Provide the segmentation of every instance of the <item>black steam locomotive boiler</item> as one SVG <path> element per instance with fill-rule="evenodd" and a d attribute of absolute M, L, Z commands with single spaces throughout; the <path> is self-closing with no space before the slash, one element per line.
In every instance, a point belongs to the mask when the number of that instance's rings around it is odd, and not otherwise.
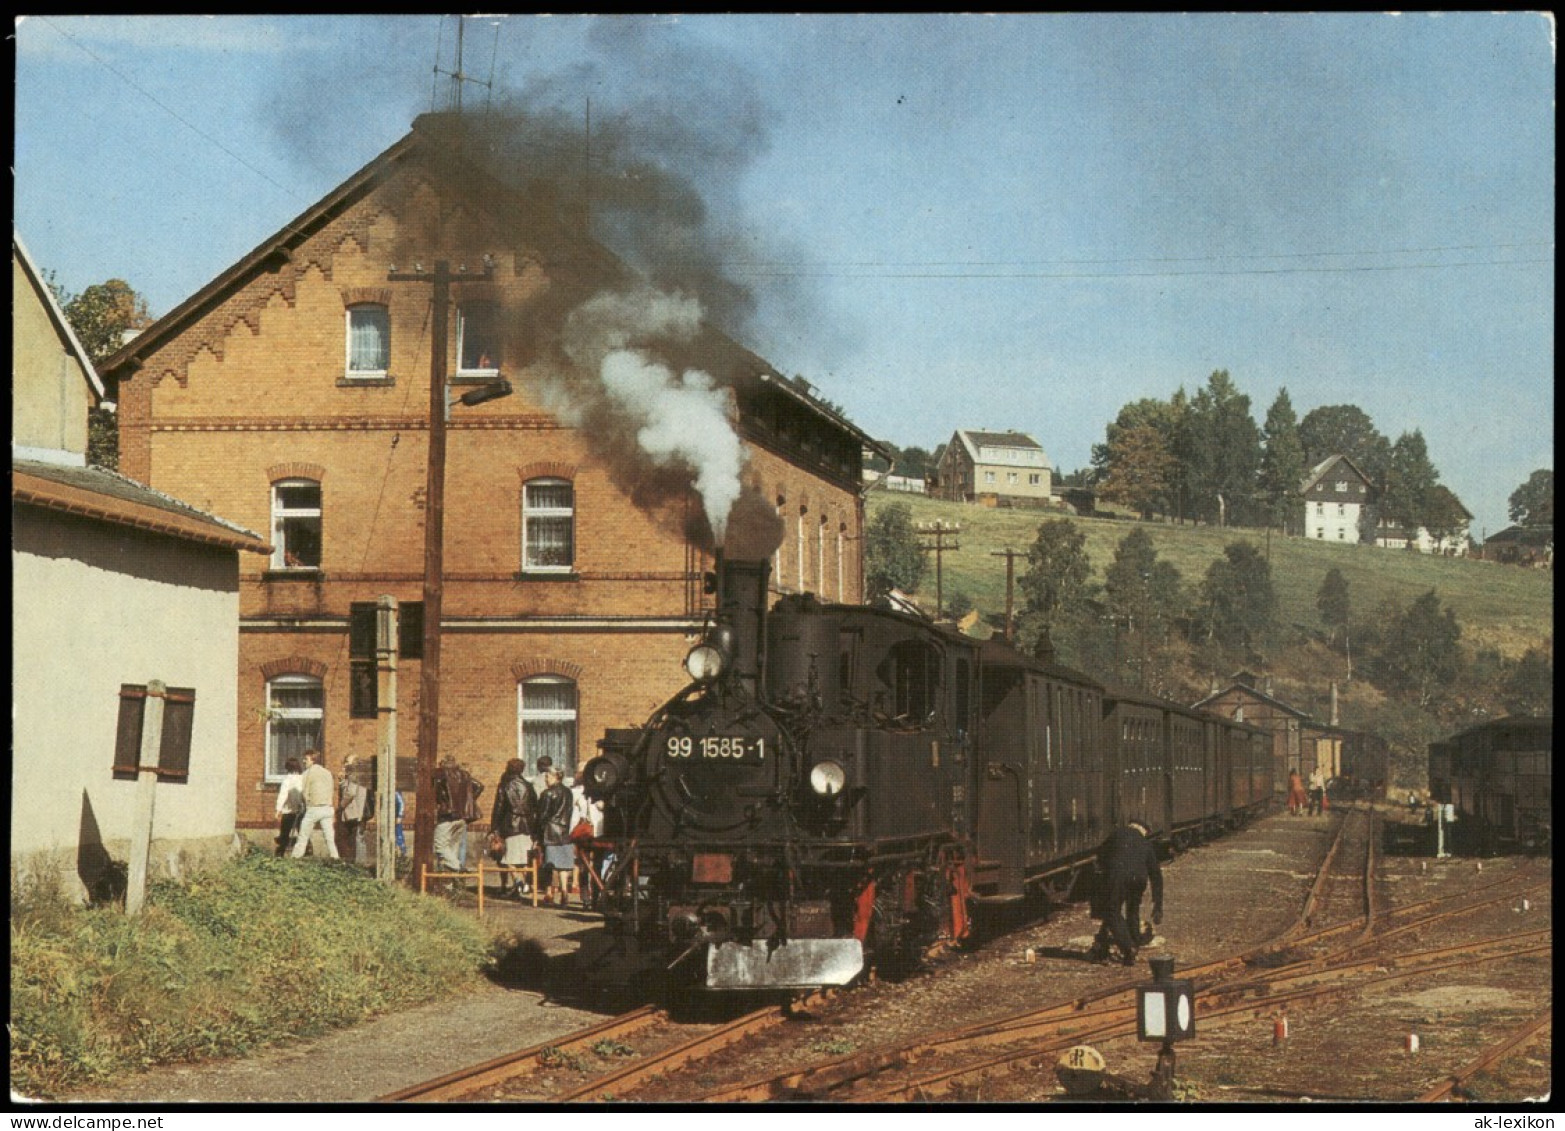
<path fill-rule="evenodd" d="M 891 611 L 823 604 L 808 596 L 787 596 L 767 613 L 768 564 L 730 561 L 722 564 L 716 621 L 685 661 L 692 682 L 639 729 L 611 731 L 582 773 L 588 795 L 605 802 L 604 834 L 618 849 L 602 906 L 615 946 L 713 989 L 791 988 L 846 984 L 860 974 L 870 954 L 884 967 L 908 961 L 930 940 L 967 934 L 965 787 L 976 701 L 977 645 Z"/>
<path fill-rule="evenodd" d="M 822 603 L 809 594 L 784 596 L 769 609 L 767 562 L 720 562 L 713 623 L 685 661 L 691 682 L 640 728 L 610 731 L 581 775 L 588 795 L 605 804 L 604 836 L 616 850 L 601 903 L 611 957 L 671 974 L 675 985 L 717 990 L 794 989 L 847 984 L 872 965 L 887 973 L 912 966 L 933 941 L 970 939 L 980 911 L 1066 900 L 1114 825 L 1135 818 L 1169 849 L 1198 843 L 1262 812 L 1272 797 L 1270 736 L 1255 728 L 1140 695 L 1112 692 L 1087 676 L 889 609 Z"/>

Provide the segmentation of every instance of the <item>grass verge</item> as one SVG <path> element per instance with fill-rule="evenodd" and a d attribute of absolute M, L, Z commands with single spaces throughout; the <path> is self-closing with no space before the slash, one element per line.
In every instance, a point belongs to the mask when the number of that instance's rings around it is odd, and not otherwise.
<path fill-rule="evenodd" d="M 379 882 L 347 864 L 298 862 L 254 851 L 213 872 L 152 886 L 141 916 L 128 917 L 118 907 L 82 908 L 70 904 L 57 884 L 12 873 L 10 1063 L 12 1094 L 51 1099 L 80 1086 L 157 1064 L 247 1054 L 267 1045 L 352 1024 L 380 1012 L 432 1000 L 474 985 L 489 958 L 489 943 L 481 928 L 443 903 Z"/>

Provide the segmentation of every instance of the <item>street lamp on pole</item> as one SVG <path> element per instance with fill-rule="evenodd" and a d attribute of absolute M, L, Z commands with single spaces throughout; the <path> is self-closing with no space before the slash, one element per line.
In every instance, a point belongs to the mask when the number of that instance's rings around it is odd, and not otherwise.
<path fill-rule="evenodd" d="M 394 266 L 388 276 L 389 281 L 426 283 L 432 285 L 432 313 L 429 432 L 426 490 L 422 665 L 415 796 L 414 863 L 409 882 L 417 889 L 422 875 L 432 869 L 435 818 L 434 773 L 438 756 L 441 628 L 443 579 L 443 501 L 446 454 L 446 427 L 450 407 L 448 367 L 448 323 L 451 282 L 467 276 L 453 276 L 448 261 L 439 260 L 430 274 L 417 265 L 412 273 L 398 273 Z M 511 394 L 510 382 L 503 378 L 462 395 L 461 404 L 474 405 Z M 492 260 L 485 255 L 482 279 L 492 275 Z"/>

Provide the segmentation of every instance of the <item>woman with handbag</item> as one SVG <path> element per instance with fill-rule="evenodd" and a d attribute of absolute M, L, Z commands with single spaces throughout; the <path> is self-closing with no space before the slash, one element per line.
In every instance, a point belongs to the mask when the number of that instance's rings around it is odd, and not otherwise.
<path fill-rule="evenodd" d="M 513 758 L 507 762 L 492 805 L 491 824 L 491 848 L 503 868 L 525 868 L 532 848 L 537 812 L 537 800 L 532 786 L 525 777 L 525 763 L 520 759 Z M 500 896 L 519 898 L 529 890 L 524 882 L 502 873 Z"/>

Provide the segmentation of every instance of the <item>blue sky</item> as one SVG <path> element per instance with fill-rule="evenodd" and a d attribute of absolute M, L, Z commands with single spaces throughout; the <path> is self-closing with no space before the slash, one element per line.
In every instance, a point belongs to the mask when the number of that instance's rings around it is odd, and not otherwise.
<path fill-rule="evenodd" d="M 1249 397 L 1258 424 L 1282 386 L 1300 416 L 1322 404 L 1357 403 L 1389 438 L 1421 428 L 1443 480 L 1475 512 L 1474 535 L 1506 526 L 1506 497 L 1537 467 L 1553 467 L 1554 25 L 1540 14 L 1248 15 L 509 17 L 466 22 L 464 66 L 504 100 L 515 95 L 594 119 L 686 143 L 658 158 L 702 190 L 710 236 L 731 275 L 752 288 L 755 312 L 737 335 L 786 373 L 805 375 L 873 436 L 931 448 L 958 427 L 1029 431 L 1062 471 L 1084 466 L 1121 404 L 1196 388 L 1221 367 Z M 447 104 L 455 25 L 436 17 L 28 17 L 17 22 L 15 223 L 38 263 L 71 290 L 120 276 L 164 314 L 406 133 L 415 115 Z M 485 89 L 466 86 L 465 106 L 482 106 Z"/>

